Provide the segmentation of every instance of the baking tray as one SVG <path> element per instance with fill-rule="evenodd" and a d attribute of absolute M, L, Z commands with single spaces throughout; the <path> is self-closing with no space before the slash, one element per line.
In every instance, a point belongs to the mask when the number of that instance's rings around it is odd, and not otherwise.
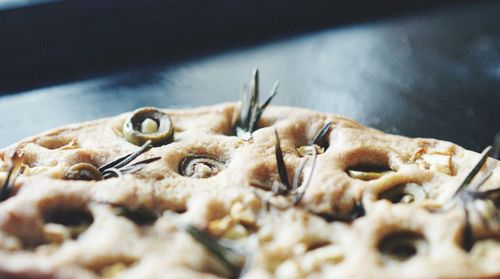
<path fill-rule="evenodd" d="M 18 17 L 26 14 L 22 7 L 0 11 L 0 34 L 8 34 L 12 40 L 1 44 L 2 61 L 0 83 L 2 92 L 11 94 L 0 98 L 0 113 L 7 117 L 0 124 L 0 146 L 5 146 L 27 136 L 61 125 L 113 115 L 147 105 L 162 107 L 191 107 L 239 100 L 241 84 L 248 79 L 253 68 L 259 66 L 262 76 L 262 91 L 268 91 L 276 78 L 282 83 L 274 104 L 297 106 L 345 115 L 383 131 L 410 136 L 432 137 L 452 141 L 471 149 L 480 150 L 491 142 L 500 125 L 498 121 L 500 98 L 500 3 L 493 1 L 447 6 L 403 14 L 380 18 L 385 13 L 379 8 L 356 18 L 362 23 L 348 24 L 357 21 L 355 16 L 331 19 L 323 12 L 317 20 L 308 19 L 314 12 L 305 8 L 305 17 L 301 17 L 299 4 L 289 13 L 274 15 L 266 11 L 266 7 L 273 11 L 277 7 L 265 6 L 260 9 L 264 15 L 249 17 L 222 32 L 214 32 L 224 19 L 207 24 L 205 36 L 198 37 L 198 41 L 181 36 L 187 30 L 185 25 L 178 34 L 172 26 L 165 27 L 165 36 L 155 42 L 152 31 L 136 40 L 144 26 L 133 30 L 134 17 L 130 18 L 130 1 L 124 1 L 123 22 L 129 22 L 129 36 L 125 36 L 127 27 L 114 37 L 102 29 L 102 15 L 111 10 L 113 2 L 101 1 L 102 14 L 96 13 L 94 28 L 103 33 L 91 42 L 85 42 L 89 35 L 81 30 L 57 43 L 65 31 L 79 24 L 54 29 L 54 36 L 21 36 L 4 26 L 6 22 L 33 35 L 30 26 L 42 19 L 35 16 Z M 79 11 L 73 5 L 85 5 L 80 1 L 58 1 L 40 4 L 41 8 L 67 7 L 68 11 Z M 40 38 L 45 38 L 47 53 L 31 52 Z M 186 15 L 174 18 L 173 25 L 191 18 Z M 288 16 L 297 21 L 276 23 L 276 18 L 282 20 Z M 160 2 L 146 1 L 151 11 Z M 110 23 L 108 31 L 124 27 Z M 199 25 L 192 23 L 191 27 L 199 33 Z M 173 38 L 185 39 L 165 45 Z M 86 6 L 89 11 L 96 11 L 94 6 Z M 220 15 L 231 14 L 229 8 Z M 180 1 L 165 1 L 173 5 Z M 344 11 L 356 11 L 348 6 Z M 15 49 L 20 43 L 25 49 Z M 208 16 L 216 11 L 206 10 Z M 108 45 L 110 39 L 119 40 Z M 151 27 L 155 24 L 153 13 Z"/>
<path fill-rule="evenodd" d="M 452 0 L 430 0 L 410 1 L 388 0 L 373 1 L 365 0 L 315 0 L 311 1 L 299 0 L 153 0 L 0 0 L 0 93 L 16 92 L 49 84 L 96 76 L 142 65 L 163 64 L 235 48 L 314 30 L 355 22 L 372 20 L 402 13 L 408 13 L 466 1 Z"/>

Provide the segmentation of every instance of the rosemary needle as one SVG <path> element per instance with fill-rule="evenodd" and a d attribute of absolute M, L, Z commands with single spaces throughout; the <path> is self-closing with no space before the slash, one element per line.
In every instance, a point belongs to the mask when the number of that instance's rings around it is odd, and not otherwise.
<path fill-rule="evenodd" d="M 280 144 L 280 140 L 277 132 L 275 129 L 275 136 L 276 140 L 275 149 L 275 153 L 277 164 L 278 173 L 280 178 L 281 182 L 285 185 L 287 193 L 291 190 L 291 186 L 288 177 L 288 175 L 286 167 L 283 156 L 282 150 Z"/>
<path fill-rule="evenodd" d="M 257 129 L 258 123 L 265 109 L 270 103 L 272 99 L 276 96 L 279 85 L 279 82 L 275 82 L 270 94 L 263 104 L 259 104 L 259 72 L 256 68 L 253 73 L 249 88 L 245 85 L 243 86 L 243 90 L 239 117 L 235 127 L 237 136 L 243 139 L 247 140 L 251 138 L 251 134 Z"/>
<path fill-rule="evenodd" d="M 10 179 L 14 169 L 14 164 L 13 164 L 9 167 L 6 178 L 0 191 L 0 202 L 5 201 L 9 196 L 11 191 L 12 185 L 12 183 L 10 183 Z"/>
<path fill-rule="evenodd" d="M 331 122 L 329 122 L 325 124 L 324 125 L 316 135 L 312 141 L 312 142 L 309 143 L 309 145 L 315 145 L 313 144 L 319 145 L 324 138 L 331 127 L 333 123 Z"/>
<path fill-rule="evenodd" d="M 237 258 L 238 256 L 235 252 L 219 243 L 218 241 L 203 231 L 192 225 L 184 225 L 184 230 L 200 243 L 222 263 L 228 270 L 231 273 L 231 277 L 236 277 L 240 274 L 241 268 L 239 262 Z"/>
<path fill-rule="evenodd" d="M 466 177 L 454 194 L 453 197 L 455 197 L 465 190 L 466 188 L 472 181 L 479 172 L 485 163 L 488 157 L 488 155 L 491 149 L 491 146 L 486 147 L 481 154 L 481 157 L 477 164 L 475 165 L 471 171 Z"/>

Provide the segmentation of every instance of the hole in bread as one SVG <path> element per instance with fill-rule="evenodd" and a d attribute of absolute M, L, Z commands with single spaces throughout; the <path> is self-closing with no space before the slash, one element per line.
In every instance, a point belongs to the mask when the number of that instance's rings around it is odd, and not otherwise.
<path fill-rule="evenodd" d="M 323 153 L 328 149 L 332 123 L 312 120 L 299 120 L 292 125 L 288 125 L 279 131 L 280 138 L 283 143 L 287 142 L 293 145 L 299 156 L 313 155 L 314 148 L 316 152 L 319 155 Z M 315 121 L 315 123 L 311 123 L 310 121 Z"/>
<path fill-rule="evenodd" d="M 115 213 L 119 216 L 126 218 L 132 222 L 140 226 L 144 226 L 153 224 L 158 218 L 157 214 L 147 209 L 141 208 L 130 209 L 126 207 L 122 206 L 115 206 L 114 209 Z"/>
<path fill-rule="evenodd" d="M 413 183 L 407 183 L 403 184 L 399 184 L 383 192 L 378 195 L 378 199 L 384 199 L 389 201 L 392 203 L 407 203 L 419 202 L 427 198 L 427 194 L 422 187 L 423 186 Z"/>
<path fill-rule="evenodd" d="M 74 149 L 79 147 L 78 142 L 77 144 L 77 139 L 73 137 L 63 136 L 53 136 L 51 137 L 46 137 L 37 139 L 36 143 L 41 146 L 47 149 L 53 150 L 58 149 Z"/>
<path fill-rule="evenodd" d="M 347 156 L 346 163 L 347 168 L 345 170 L 348 175 L 353 178 L 365 181 L 375 180 L 392 171 L 393 171 L 389 165 L 388 156 L 384 153 L 377 151 L 359 149 L 351 153 Z"/>
<path fill-rule="evenodd" d="M 68 237 L 72 239 L 77 239 L 79 235 L 88 229 L 94 220 L 92 214 L 85 208 L 61 207 L 53 207 L 46 209 L 43 213 L 43 219 L 45 224 L 44 229 L 44 237 L 47 242 L 60 242 L 64 240 L 63 238 Z"/>
<path fill-rule="evenodd" d="M 318 147 L 319 154 L 323 153 L 328 149 L 329 145 L 330 135 L 332 128 L 333 123 L 331 122 L 325 122 L 315 134 L 313 138 L 309 141 L 309 144 L 313 144 Z"/>
<path fill-rule="evenodd" d="M 310 251 L 324 247 L 332 244 L 332 242 L 328 240 L 318 240 L 311 243 L 307 246 L 307 250 L 305 251 Z"/>
<path fill-rule="evenodd" d="M 325 220 L 325 221 L 330 222 L 340 221 L 343 222 L 351 222 L 358 218 L 365 216 L 366 212 L 364 206 L 360 203 L 355 203 L 352 208 L 348 211 L 325 212 L 319 213 L 314 213 L 317 215 Z"/>
<path fill-rule="evenodd" d="M 418 255 L 422 255 L 428 253 L 429 246 L 428 241 L 424 238 L 422 234 L 414 232 L 408 231 L 397 231 L 389 234 L 382 238 L 378 245 L 378 249 L 384 258 L 388 260 L 403 261 L 409 260 L 409 259 Z"/>
<path fill-rule="evenodd" d="M 164 175 L 158 174 L 156 175 L 155 176 L 155 180 L 162 180 L 166 177 Z"/>

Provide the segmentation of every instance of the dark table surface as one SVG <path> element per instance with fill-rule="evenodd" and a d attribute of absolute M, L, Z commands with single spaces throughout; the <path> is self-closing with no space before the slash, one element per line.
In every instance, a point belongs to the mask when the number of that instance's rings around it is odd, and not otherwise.
<path fill-rule="evenodd" d="M 235 48 L 191 59 L 162 64 L 142 65 L 119 72 L 109 73 L 88 79 L 59 84 L 0 97 L 0 114 L 4 117 L 0 124 L 0 148 L 25 137 L 66 124 L 118 114 L 143 106 L 152 106 L 175 108 L 200 106 L 239 100 L 241 84 L 249 79 L 252 68 L 257 67 L 261 70 L 261 89 L 267 93 L 275 79 L 282 82 L 274 104 L 304 107 L 348 116 L 365 124 L 388 132 L 414 137 L 432 137 L 455 142 L 467 148 L 479 151 L 491 142 L 495 133 L 500 131 L 500 2 L 486 2 L 445 8 L 404 16 L 313 32 L 250 46 Z"/>

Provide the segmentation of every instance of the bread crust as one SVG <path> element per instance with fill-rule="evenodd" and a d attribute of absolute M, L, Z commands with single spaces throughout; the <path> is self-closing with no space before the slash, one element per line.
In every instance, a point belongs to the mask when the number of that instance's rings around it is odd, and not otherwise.
<path fill-rule="evenodd" d="M 0 181 L 5 180 L 11 154 L 16 163 L 25 166 L 25 172 L 16 179 L 13 196 L 0 204 L 0 277 L 29 278 L 96 278 L 110 276 L 121 278 L 195 278 L 215 278 L 229 276 L 222 266 L 207 250 L 177 226 L 180 222 L 196 225 L 219 239 L 232 238 L 239 245 L 253 251 L 245 266 L 243 276 L 250 278 L 332 278 L 458 278 L 500 276 L 500 228 L 497 209 L 486 225 L 477 213 L 469 216 L 473 234 L 477 239 L 470 252 L 463 249 L 464 212 L 458 206 L 448 210 L 441 210 L 449 202 L 457 188 L 479 159 L 480 155 L 449 142 L 425 138 L 410 138 L 388 134 L 364 126 L 347 118 L 300 108 L 268 106 L 249 142 L 234 136 L 233 121 L 238 113 L 239 104 L 227 103 L 218 105 L 184 110 L 162 110 L 170 116 L 175 130 L 173 143 L 153 148 L 141 155 L 137 160 L 161 156 L 160 160 L 151 163 L 135 173 L 99 181 L 73 181 L 63 179 L 64 173 L 71 165 L 84 162 L 99 166 L 138 148 L 123 138 L 121 127 L 131 113 L 59 128 L 21 141 L 0 151 Z M 273 181 L 279 180 L 275 156 L 275 129 L 279 135 L 290 180 L 303 159 L 296 149 L 306 145 L 328 120 L 333 123 L 324 153 L 318 155 L 311 181 L 303 198 L 297 206 L 290 205 L 285 197 L 273 195 L 271 189 Z M 179 163 L 189 155 L 206 155 L 223 161 L 226 167 L 216 175 L 208 178 L 183 177 L 179 172 Z M 398 260 L 384 255 L 381 242 L 397 233 L 417 235 L 425 246 L 408 259 Z M 75 238 L 69 237 L 64 225 L 51 223 L 54 212 L 71 212 L 86 211 L 93 219 L 90 226 Z M 409 204 L 393 203 L 380 197 L 386 190 L 412 182 L 425 191 L 426 198 Z M 116 214 L 116 205 L 153 212 L 159 216 L 154 223 L 143 225 Z M 367 181 L 350 176 L 346 170 L 359 165 L 378 165 L 391 170 L 379 178 Z M 492 174 L 480 189 L 484 191 L 500 186 L 500 162 L 490 158 L 483 169 L 492 169 Z M 345 220 L 359 204 L 363 206 L 364 215 L 353 220 Z M 311 164 L 307 164 L 305 171 L 310 171 Z"/>

